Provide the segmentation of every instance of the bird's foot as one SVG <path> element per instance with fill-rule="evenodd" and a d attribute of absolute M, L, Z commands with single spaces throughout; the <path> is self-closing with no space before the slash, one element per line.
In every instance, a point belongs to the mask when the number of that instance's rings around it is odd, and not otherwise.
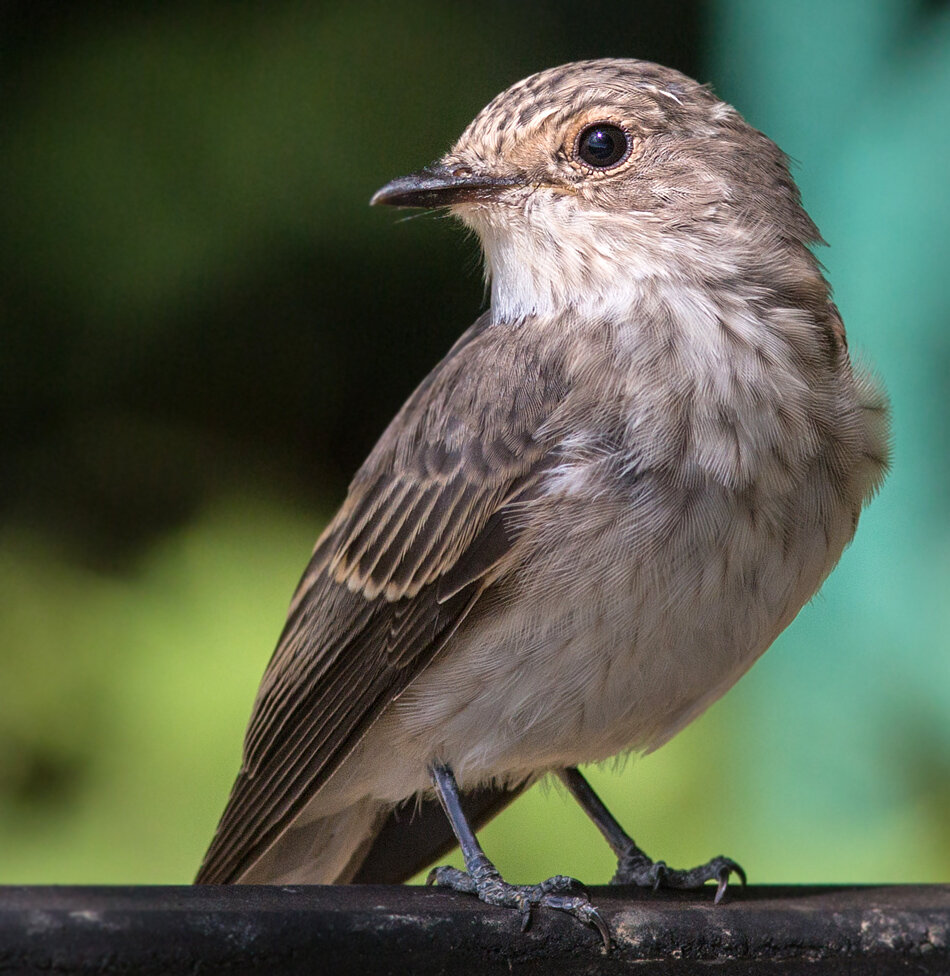
<path fill-rule="evenodd" d="M 702 887 L 707 881 L 717 881 L 717 889 L 713 903 L 718 904 L 726 891 L 731 874 L 735 874 L 744 887 L 746 883 L 746 873 L 740 865 L 729 857 L 719 856 L 700 866 L 686 870 L 671 869 L 662 861 L 653 861 L 634 844 L 631 849 L 620 856 L 616 872 L 610 884 L 631 884 L 643 887 L 679 889 L 694 889 Z"/>
<path fill-rule="evenodd" d="M 600 934 L 606 950 L 610 948 L 610 934 L 608 926 L 596 908 L 591 904 L 584 888 L 576 879 L 558 875 L 535 885 L 516 885 L 506 882 L 491 862 L 486 858 L 470 865 L 469 872 L 445 866 L 433 868 L 427 879 L 427 884 L 434 884 L 477 896 L 483 902 L 490 905 L 515 908 L 520 911 L 522 932 L 531 924 L 532 910 L 538 906 L 564 911 L 586 924 L 594 927 Z"/>

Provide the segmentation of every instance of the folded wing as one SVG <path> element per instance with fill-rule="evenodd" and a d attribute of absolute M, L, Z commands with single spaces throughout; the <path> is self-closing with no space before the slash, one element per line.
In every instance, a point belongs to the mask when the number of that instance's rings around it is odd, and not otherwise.
<path fill-rule="evenodd" d="M 566 393 L 558 364 L 542 362 L 519 336 L 519 326 L 489 325 L 485 318 L 478 320 L 409 399 L 355 477 L 342 508 L 321 537 L 292 602 L 285 627 L 263 679 L 246 735 L 243 765 L 196 882 L 233 883 L 288 829 L 302 809 L 345 759 L 386 706 L 432 661 L 462 622 L 485 588 L 517 562 L 518 527 L 510 516 L 513 505 L 533 491 L 550 459 L 555 439 L 549 421 Z"/>

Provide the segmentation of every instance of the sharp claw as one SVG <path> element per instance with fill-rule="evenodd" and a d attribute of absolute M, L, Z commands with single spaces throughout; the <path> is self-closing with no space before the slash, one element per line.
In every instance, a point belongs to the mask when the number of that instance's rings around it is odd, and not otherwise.
<path fill-rule="evenodd" d="M 529 929 L 532 919 L 532 903 L 526 898 L 522 898 L 522 902 L 520 907 L 521 919 L 521 932 L 524 933 Z"/>
<path fill-rule="evenodd" d="M 432 886 L 436 881 L 438 869 L 433 867 L 428 874 L 425 882 L 426 886 Z"/>
<path fill-rule="evenodd" d="M 720 871 L 716 894 L 714 900 L 714 905 L 718 905 L 720 902 L 727 888 L 730 871 L 730 867 L 725 867 Z"/>
<path fill-rule="evenodd" d="M 746 886 L 747 882 L 746 874 L 743 868 L 737 863 L 729 859 L 721 868 L 718 874 L 718 882 L 716 895 L 714 899 L 714 904 L 719 904 L 727 888 L 731 873 L 735 873 L 743 888 Z"/>
<path fill-rule="evenodd" d="M 595 908 L 591 908 L 590 912 L 586 914 L 588 922 L 594 926 L 600 934 L 603 941 L 605 951 L 609 953 L 611 946 L 611 936 L 609 928 L 600 914 Z"/>

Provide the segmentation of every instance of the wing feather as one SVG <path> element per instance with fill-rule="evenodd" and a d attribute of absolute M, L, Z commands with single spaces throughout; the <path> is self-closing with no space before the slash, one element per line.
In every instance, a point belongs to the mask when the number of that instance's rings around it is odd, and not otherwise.
<path fill-rule="evenodd" d="M 380 714 L 447 643 L 487 586 L 517 560 L 517 531 L 506 517 L 506 506 L 536 486 L 554 442 L 550 419 L 565 395 L 562 374 L 555 364 L 540 361 L 529 343 L 520 341 L 517 325 L 488 325 L 484 317 L 470 329 L 409 399 L 355 477 L 344 505 L 320 538 L 292 602 L 285 627 L 263 679 L 247 731 L 243 764 L 217 831 L 196 880 L 203 883 L 234 883 L 287 830 L 309 801 L 345 759 Z"/>

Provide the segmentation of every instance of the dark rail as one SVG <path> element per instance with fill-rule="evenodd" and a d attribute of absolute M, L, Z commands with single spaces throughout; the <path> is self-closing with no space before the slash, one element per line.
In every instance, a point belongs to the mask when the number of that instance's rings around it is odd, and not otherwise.
<path fill-rule="evenodd" d="M 950 885 L 919 886 L 755 887 L 730 893 L 719 907 L 712 906 L 712 893 L 657 893 L 593 887 L 590 894 L 610 924 L 615 944 L 606 956 L 598 933 L 557 912 L 539 911 L 527 933 L 520 932 L 517 912 L 485 907 L 473 898 L 439 890 L 414 887 L 0 887 L 0 972 L 23 974 L 252 974 L 410 974 L 589 973 L 829 974 L 950 973 Z"/>

